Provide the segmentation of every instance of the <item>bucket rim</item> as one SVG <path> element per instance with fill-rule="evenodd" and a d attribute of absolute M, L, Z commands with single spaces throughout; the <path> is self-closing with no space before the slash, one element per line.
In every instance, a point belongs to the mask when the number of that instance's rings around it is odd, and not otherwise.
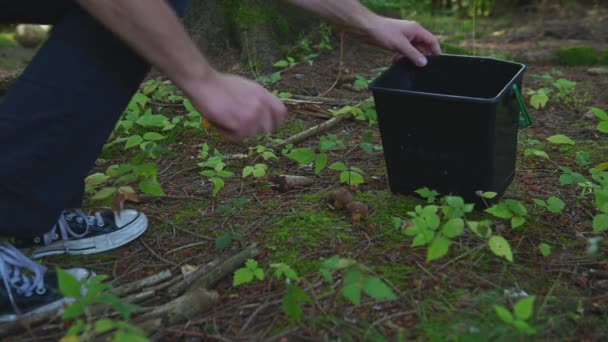
<path fill-rule="evenodd" d="M 508 64 L 519 66 L 519 70 L 510 80 L 498 93 L 497 95 L 491 98 L 475 97 L 466 96 L 424 92 L 381 87 L 378 84 L 384 76 L 393 70 L 400 61 L 394 63 L 373 81 L 369 84 L 368 89 L 374 92 L 401 95 L 412 95 L 437 98 L 479 103 L 495 103 L 499 98 L 503 97 L 505 92 L 509 91 L 516 79 L 518 79 L 527 69 L 527 65 L 518 62 L 492 57 L 472 56 L 468 55 L 448 54 L 442 54 L 438 55 L 429 56 L 429 58 L 441 58 L 445 57 L 449 58 L 472 59 L 491 61 L 495 61 Z"/>

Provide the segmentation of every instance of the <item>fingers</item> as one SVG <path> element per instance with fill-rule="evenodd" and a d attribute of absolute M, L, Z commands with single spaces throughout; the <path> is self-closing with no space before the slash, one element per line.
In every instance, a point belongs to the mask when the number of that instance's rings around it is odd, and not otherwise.
<path fill-rule="evenodd" d="M 404 56 L 412 62 L 418 67 L 422 67 L 426 66 L 427 62 L 427 58 L 416 48 L 412 45 L 408 39 L 402 39 L 398 48 L 398 52 Z"/>
<path fill-rule="evenodd" d="M 423 53 L 432 54 L 441 54 L 441 50 L 439 42 L 437 38 L 430 32 L 422 27 L 423 26 L 418 25 L 416 35 L 413 41 L 414 45 L 418 46 L 422 49 L 424 49 Z"/>

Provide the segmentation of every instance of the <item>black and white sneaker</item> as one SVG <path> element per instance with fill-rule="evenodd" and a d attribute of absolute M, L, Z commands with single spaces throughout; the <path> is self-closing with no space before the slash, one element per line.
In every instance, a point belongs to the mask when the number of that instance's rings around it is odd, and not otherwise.
<path fill-rule="evenodd" d="M 121 211 L 119 215 L 111 210 L 100 211 L 91 216 L 85 215 L 81 209 L 70 211 L 64 211 L 50 232 L 29 241 L 16 241 L 16 244 L 34 258 L 39 258 L 47 256 L 60 254 L 81 255 L 103 252 L 120 247 L 134 240 L 144 233 L 148 225 L 147 217 L 140 211 L 128 209 Z"/>
<path fill-rule="evenodd" d="M 54 270 L 49 270 L 28 258 L 17 249 L 8 243 L 1 243 L 0 248 L 0 276 L 4 286 L 0 285 L 0 323 L 10 322 L 22 318 L 55 310 L 73 301 L 73 299 L 64 297 L 59 290 L 57 275 Z M 93 273 L 81 268 L 75 268 L 66 270 L 79 280 L 89 279 Z"/>

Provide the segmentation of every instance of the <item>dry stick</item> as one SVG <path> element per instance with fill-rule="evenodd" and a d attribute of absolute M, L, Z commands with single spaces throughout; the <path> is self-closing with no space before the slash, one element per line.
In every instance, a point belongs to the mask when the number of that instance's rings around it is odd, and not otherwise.
<path fill-rule="evenodd" d="M 315 104 L 336 105 L 351 105 L 357 103 L 357 101 L 345 99 L 341 99 L 324 97 L 316 96 L 316 97 L 301 95 L 294 95 L 292 99 L 295 99 L 308 101 L 307 103 Z M 316 103 L 313 101 L 318 101 L 321 103 Z M 316 99 L 314 100 L 311 99 Z"/>
<path fill-rule="evenodd" d="M 276 148 L 279 149 L 289 144 L 294 144 L 304 140 L 312 136 L 323 132 L 328 130 L 339 123 L 349 118 L 350 116 L 348 113 L 343 115 L 337 116 L 319 125 L 310 128 L 291 137 L 276 145 Z"/>
<path fill-rule="evenodd" d="M 317 96 L 312 99 L 313 100 L 316 98 L 322 97 L 324 96 L 333 90 L 339 81 L 341 77 L 342 71 L 343 58 L 344 46 L 344 31 L 341 32 L 340 47 L 340 54 L 339 67 L 338 74 L 335 81 L 334 82 L 330 88 L 329 88 L 324 92 Z"/>
<path fill-rule="evenodd" d="M 146 287 L 153 286 L 171 278 L 172 274 L 170 270 L 165 270 L 161 272 L 143 279 L 114 288 L 111 292 L 115 295 L 121 297 L 133 293 L 142 289 Z"/>
<path fill-rule="evenodd" d="M 235 270 L 249 259 L 258 255 L 259 251 L 255 243 L 240 252 L 221 262 L 215 260 L 209 263 L 207 267 L 195 270 L 178 283 L 168 289 L 168 293 L 173 296 L 178 295 L 180 293 L 189 289 L 200 288 L 211 288 L 220 280 Z"/>
<path fill-rule="evenodd" d="M 150 312 L 136 319 L 136 323 L 146 330 L 151 331 L 157 331 L 160 327 L 178 324 L 194 318 L 213 307 L 220 299 L 219 294 L 215 291 L 210 291 L 206 289 L 212 287 L 223 278 L 232 273 L 249 259 L 259 254 L 256 243 L 224 261 L 212 267 L 199 278 L 185 280 L 178 290 L 185 288 L 187 289 L 185 293 L 179 297 L 165 304 L 155 308 Z"/>

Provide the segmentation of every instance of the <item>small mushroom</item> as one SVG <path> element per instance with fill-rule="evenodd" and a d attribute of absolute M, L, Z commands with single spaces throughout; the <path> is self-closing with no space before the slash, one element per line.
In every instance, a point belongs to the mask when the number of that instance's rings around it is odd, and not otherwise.
<path fill-rule="evenodd" d="M 354 196 L 352 192 L 348 188 L 344 187 L 340 187 L 332 192 L 330 199 L 332 204 L 334 208 L 341 209 L 346 207 L 349 203 L 353 202 Z"/>
<path fill-rule="evenodd" d="M 350 213 L 350 217 L 351 221 L 356 222 L 367 219 L 369 215 L 369 209 L 367 205 L 359 201 L 354 201 L 350 203 L 349 203 L 346 208 Z"/>

